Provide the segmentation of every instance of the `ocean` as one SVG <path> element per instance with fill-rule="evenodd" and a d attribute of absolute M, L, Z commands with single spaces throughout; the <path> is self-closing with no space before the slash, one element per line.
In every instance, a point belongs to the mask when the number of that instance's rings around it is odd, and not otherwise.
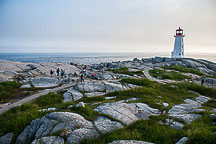
<path fill-rule="evenodd" d="M 77 52 L 75 53 L 1 53 L 0 55 L 0 59 L 3 60 L 16 61 L 23 62 L 27 62 L 38 63 L 45 62 L 66 63 L 71 63 L 69 62 L 80 64 L 89 64 L 105 62 L 113 62 L 118 61 L 131 60 L 134 58 L 140 58 L 138 59 L 145 58 L 149 58 L 157 56 L 166 57 L 170 57 L 170 53 L 160 53 L 140 52 L 111 52 L 106 52 L 108 53 L 102 52 L 88 52 L 90 53 L 84 52 Z M 209 61 L 216 62 L 216 54 L 194 53 L 189 53 L 184 57 L 186 57 L 209 60 Z"/>

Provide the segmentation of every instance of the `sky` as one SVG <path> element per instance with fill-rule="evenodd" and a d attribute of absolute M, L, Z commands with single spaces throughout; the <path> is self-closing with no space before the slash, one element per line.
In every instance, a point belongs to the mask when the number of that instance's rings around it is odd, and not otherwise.
<path fill-rule="evenodd" d="M 206 53 L 216 53 L 216 0 L 0 0 L 0 53 L 26 53 L 31 52 L 35 53 L 46 52 L 171 52 L 174 47 L 174 37 L 175 31 L 179 26 L 184 29 L 185 37 L 184 36 L 185 52 Z"/>

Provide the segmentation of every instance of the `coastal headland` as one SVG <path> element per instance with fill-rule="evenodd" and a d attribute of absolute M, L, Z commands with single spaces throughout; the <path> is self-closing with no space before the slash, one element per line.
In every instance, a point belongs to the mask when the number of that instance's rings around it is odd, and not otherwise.
<path fill-rule="evenodd" d="M 72 144 L 82 143 L 95 144 L 101 143 L 118 144 L 139 144 L 162 143 L 214 143 L 216 139 L 216 63 L 201 59 L 183 58 L 154 57 L 154 58 L 133 59 L 133 60 L 113 62 L 105 62 L 97 64 L 83 65 L 72 63 L 68 64 L 64 63 L 25 63 L 10 61 L 0 60 L 0 143 L 5 144 L 15 143 L 18 144 L 28 143 L 37 144 L 45 144 L 50 143 L 59 144 L 63 143 Z"/>

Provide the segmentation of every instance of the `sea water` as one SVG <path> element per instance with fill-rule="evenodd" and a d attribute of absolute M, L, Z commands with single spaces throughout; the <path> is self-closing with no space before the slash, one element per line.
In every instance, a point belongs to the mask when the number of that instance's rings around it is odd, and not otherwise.
<path fill-rule="evenodd" d="M 5 60 L 13 61 L 26 62 L 38 63 L 47 62 L 64 63 L 68 63 L 73 62 L 71 63 L 85 64 L 89 64 L 105 62 L 114 62 L 118 61 L 131 60 L 134 58 L 140 58 L 138 59 L 145 58 L 149 58 L 157 56 L 166 57 L 170 57 L 170 53 L 160 53 L 140 52 L 113 52 L 114 53 L 109 52 L 105 53 L 106 52 L 100 53 L 102 52 L 76 52 L 74 53 L 1 53 L 0 55 L 0 59 Z M 205 59 L 214 62 L 216 62 L 216 54 L 211 54 L 189 53 L 184 57 L 188 57 L 200 59 Z"/>

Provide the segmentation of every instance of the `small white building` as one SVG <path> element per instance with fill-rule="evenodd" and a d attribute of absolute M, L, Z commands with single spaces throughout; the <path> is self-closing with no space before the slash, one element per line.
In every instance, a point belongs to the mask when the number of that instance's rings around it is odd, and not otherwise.
<path fill-rule="evenodd" d="M 171 54 L 172 58 L 183 58 L 184 56 L 184 43 L 183 38 L 185 35 L 183 33 L 183 29 L 181 29 L 180 27 L 176 30 L 176 34 L 174 35 L 175 39 L 174 49 L 172 53 Z"/>

